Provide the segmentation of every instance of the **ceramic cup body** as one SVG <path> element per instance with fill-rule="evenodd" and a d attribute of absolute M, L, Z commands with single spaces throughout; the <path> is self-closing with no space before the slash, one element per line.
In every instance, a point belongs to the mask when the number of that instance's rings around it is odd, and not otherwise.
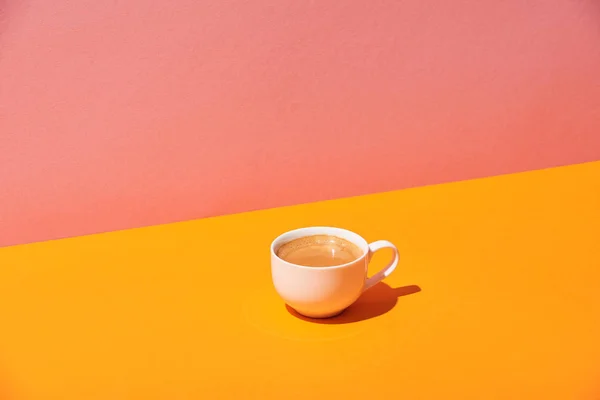
<path fill-rule="evenodd" d="M 357 300 L 363 292 L 386 277 L 395 269 L 399 259 L 398 251 L 392 243 L 385 241 L 378 241 L 370 244 L 358 234 L 344 229 L 329 227 L 309 227 L 286 232 L 275 239 L 271 245 L 271 269 L 274 286 L 280 297 L 291 307 L 301 314 L 313 318 L 325 318 L 334 316 L 340 313 Z M 339 237 L 351 242 L 361 249 L 362 255 L 357 259 L 349 263 L 337 266 L 323 267 L 309 267 L 290 263 L 278 257 L 276 253 L 280 246 L 295 239 L 314 235 L 329 235 Z M 387 266 L 372 277 L 367 277 L 368 264 L 374 252 L 383 248 L 391 248 L 394 252 L 393 258 Z"/>

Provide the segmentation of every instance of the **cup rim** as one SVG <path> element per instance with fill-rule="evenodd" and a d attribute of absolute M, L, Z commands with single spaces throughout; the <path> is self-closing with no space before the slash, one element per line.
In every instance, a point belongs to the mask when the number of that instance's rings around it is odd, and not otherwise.
<path fill-rule="evenodd" d="M 366 258 L 369 252 L 369 247 L 368 243 L 363 237 L 356 233 L 347 229 L 329 226 L 308 226 L 287 231 L 279 235 L 272 241 L 270 246 L 271 256 L 275 258 L 286 265 L 302 269 L 317 270 L 327 270 L 340 269 L 354 264 Z M 324 234 L 336 236 L 334 232 L 342 233 L 353 238 L 354 239 L 349 239 L 346 237 L 337 236 L 343 239 L 347 240 L 356 245 L 364 252 L 360 257 L 347 263 L 339 265 L 331 266 L 313 267 L 296 264 L 287 261 L 281 258 L 276 254 L 275 247 L 278 242 L 283 240 L 287 236 L 294 236 L 304 231 L 312 231 L 310 230 L 323 231 L 323 233 L 311 233 L 294 237 L 289 240 L 292 240 L 312 235 Z M 279 245 L 287 244 L 287 240 Z"/>

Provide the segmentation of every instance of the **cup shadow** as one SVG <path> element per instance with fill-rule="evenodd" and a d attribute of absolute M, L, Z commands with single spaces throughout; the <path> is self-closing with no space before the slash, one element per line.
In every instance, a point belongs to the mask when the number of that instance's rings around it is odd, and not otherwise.
<path fill-rule="evenodd" d="M 396 306 L 399 297 L 405 296 L 417 293 L 421 291 L 420 287 L 416 285 L 411 285 L 395 288 L 391 287 L 384 282 L 380 282 L 367 291 L 363 293 L 357 301 L 339 315 L 331 318 L 317 319 L 304 316 L 300 314 L 287 304 L 285 306 L 288 312 L 297 318 L 310 322 L 322 324 L 344 324 L 357 322 L 370 319 L 379 316 L 388 312 Z"/>

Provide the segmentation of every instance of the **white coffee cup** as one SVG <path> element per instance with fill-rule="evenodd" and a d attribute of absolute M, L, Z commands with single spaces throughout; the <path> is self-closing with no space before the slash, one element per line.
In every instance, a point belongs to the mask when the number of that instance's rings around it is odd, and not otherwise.
<path fill-rule="evenodd" d="M 307 227 L 286 232 L 275 239 L 271 245 L 271 269 L 273 282 L 277 292 L 286 303 L 302 315 L 313 318 L 325 318 L 335 316 L 343 311 L 357 300 L 361 294 L 391 274 L 397 266 L 399 259 L 398 249 L 390 242 L 383 240 L 376 241 L 370 244 L 356 233 L 343 229 L 331 227 Z M 349 241 L 361 249 L 362 255 L 358 259 L 343 265 L 324 267 L 309 267 L 290 263 L 278 257 L 276 253 L 280 246 L 295 239 L 314 235 L 332 235 Z M 371 277 L 367 277 L 368 264 L 372 257 L 373 253 L 384 248 L 389 248 L 393 250 L 393 258 L 386 267 Z"/>

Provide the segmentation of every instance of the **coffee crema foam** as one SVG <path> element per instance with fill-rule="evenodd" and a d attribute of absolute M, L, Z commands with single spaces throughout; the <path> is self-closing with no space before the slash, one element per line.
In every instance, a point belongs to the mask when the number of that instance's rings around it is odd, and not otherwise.
<path fill-rule="evenodd" d="M 290 263 L 310 267 L 327 267 L 341 265 L 351 262 L 361 257 L 363 253 L 359 246 L 345 239 L 331 235 L 313 235 L 295 239 L 282 245 L 277 249 L 276 254 L 278 257 Z"/>

